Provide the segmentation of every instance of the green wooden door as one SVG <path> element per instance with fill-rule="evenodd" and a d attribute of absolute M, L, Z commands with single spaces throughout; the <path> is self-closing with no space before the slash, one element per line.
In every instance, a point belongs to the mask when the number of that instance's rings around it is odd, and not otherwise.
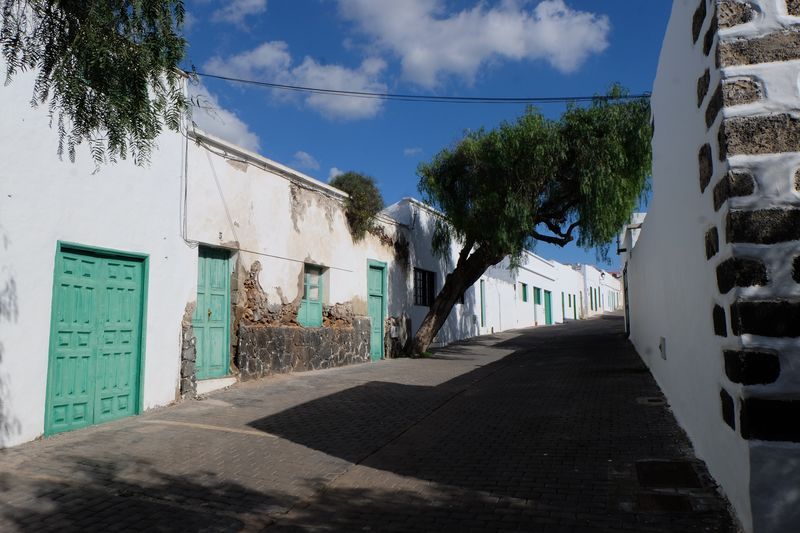
<path fill-rule="evenodd" d="M 229 370 L 230 287 L 229 256 L 228 251 L 201 247 L 199 250 L 198 265 L 197 303 L 192 322 L 196 339 L 196 379 L 220 378 L 227 375 Z"/>
<path fill-rule="evenodd" d="M 305 327 L 321 327 L 323 324 L 322 312 L 323 308 L 323 285 L 322 268 L 312 265 L 305 265 L 304 272 L 304 284 L 303 295 L 300 308 L 298 312 L 298 322 Z"/>
<path fill-rule="evenodd" d="M 97 252 L 62 247 L 56 255 L 47 388 L 45 433 L 49 435 L 136 414 L 138 410 L 140 389 L 141 346 L 144 288 L 144 260 L 122 258 Z"/>
<path fill-rule="evenodd" d="M 375 262 L 371 262 L 368 266 L 368 309 L 371 325 L 370 350 L 372 361 L 380 360 L 384 354 L 385 286 L 384 278 L 385 270 L 385 266 L 380 265 Z"/>
<path fill-rule="evenodd" d="M 552 310 L 552 292 L 544 290 L 545 321 L 546 325 L 553 325 Z"/>

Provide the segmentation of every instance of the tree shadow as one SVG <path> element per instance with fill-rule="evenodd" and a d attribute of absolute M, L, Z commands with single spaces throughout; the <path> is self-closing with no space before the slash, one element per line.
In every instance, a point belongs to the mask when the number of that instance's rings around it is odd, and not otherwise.
<path fill-rule="evenodd" d="M 10 267 L 6 264 L 0 264 L 0 334 L 4 324 L 17 323 L 19 315 L 19 308 L 17 284 Z M 5 438 L 12 433 L 19 431 L 19 423 L 8 411 L 8 389 L 6 383 L 7 377 L 0 374 L 0 449 L 2 449 Z M 0 226 L 0 245 L 2 249 L 2 256 L 8 257 L 11 241 L 1 224 Z M 2 335 L 0 335 L 0 363 L 4 362 L 6 355 Z"/>
<path fill-rule="evenodd" d="M 458 500 L 480 494 L 522 502 L 542 502 L 559 512 L 609 518 L 619 523 L 630 522 L 639 495 L 646 492 L 636 481 L 635 462 L 655 457 L 673 460 L 688 460 L 702 474 L 706 466 L 685 453 L 691 447 L 665 406 L 638 405 L 635 398 L 661 394 L 649 373 L 631 371 L 639 360 L 628 343 L 607 332 L 598 335 L 596 328 L 587 327 L 577 340 L 568 335 L 553 336 L 553 328 L 542 328 L 498 344 L 519 349 L 509 356 L 432 387 L 371 381 L 248 423 L 252 427 L 379 472 L 423 481 L 434 487 L 451 487 L 459 496 L 448 503 L 463 510 Z M 708 509 L 667 513 L 659 519 L 671 524 L 667 531 L 692 531 L 694 526 L 678 527 L 677 523 L 728 523 L 723 499 L 718 499 L 711 481 L 690 498 L 717 502 Z M 466 355 L 470 345 L 448 347 L 449 355 Z M 492 383 L 493 376 L 501 371 L 502 380 Z M 530 349 L 548 346 L 546 353 Z"/>
<path fill-rule="evenodd" d="M 212 473 L 187 475 L 177 475 L 159 471 L 146 461 L 133 459 L 126 461 L 91 461 L 86 458 L 65 455 L 56 460 L 64 466 L 62 471 L 53 476 L 42 475 L 27 477 L 7 472 L 0 474 L 0 529 L 26 532 L 59 531 L 231 531 L 253 530 L 253 526 L 265 527 L 271 521 L 267 515 L 275 509 L 276 497 L 250 489 L 240 484 L 216 479 Z"/>

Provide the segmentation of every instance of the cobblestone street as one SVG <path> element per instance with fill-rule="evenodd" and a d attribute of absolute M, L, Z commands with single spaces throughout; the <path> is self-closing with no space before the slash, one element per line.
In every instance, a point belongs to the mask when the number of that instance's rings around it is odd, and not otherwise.
<path fill-rule="evenodd" d="M 670 413 L 653 379 L 622 335 L 622 318 L 610 316 L 557 326 L 508 332 L 441 349 L 428 359 L 399 359 L 330 370 L 274 377 L 134 417 L 8 449 L 0 457 L 0 530 L 7 531 L 542 531 L 727 532 L 736 530 L 723 500 Z"/>

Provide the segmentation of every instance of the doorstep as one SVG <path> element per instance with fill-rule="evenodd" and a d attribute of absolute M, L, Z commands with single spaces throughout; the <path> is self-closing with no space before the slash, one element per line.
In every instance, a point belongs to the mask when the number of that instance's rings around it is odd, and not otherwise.
<path fill-rule="evenodd" d="M 233 376 L 202 380 L 197 381 L 196 395 L 203 395 L 232 386 L 237 382 L 237 378 Z"/>

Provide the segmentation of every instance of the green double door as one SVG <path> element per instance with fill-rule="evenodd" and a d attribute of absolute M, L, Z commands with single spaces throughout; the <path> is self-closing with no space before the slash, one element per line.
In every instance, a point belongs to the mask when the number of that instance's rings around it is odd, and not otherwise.
<path fill-rule="evenodd" d="M 136 414 L 139 406 L 142 341 L 145 290 L 144 285 L 145 271 L 143 258 L 130 258 L 109 253 L 66 247 L 61 245 L 56 256 L 55 267 L 46 399 L 45 431 L 47 435 L 63 432 Z"/>
<path fill-rule="evenodd" d="M 384 354 L 384 331 L 386 296 L 386 264 L 370 261 L 368 265 L 368 311 L 371 325 L 370 348 L 371 360 L 375 361 L 382 358 Z"/>
<path fill-rule="evenodd" d="M 223 250 L 201 247 L 199 251 L 197 301 L 192 323 L 196 339 L 196 378 L 201 380 L 227 376 L 229 368 L 230 283 L 229 253 Z"/>

